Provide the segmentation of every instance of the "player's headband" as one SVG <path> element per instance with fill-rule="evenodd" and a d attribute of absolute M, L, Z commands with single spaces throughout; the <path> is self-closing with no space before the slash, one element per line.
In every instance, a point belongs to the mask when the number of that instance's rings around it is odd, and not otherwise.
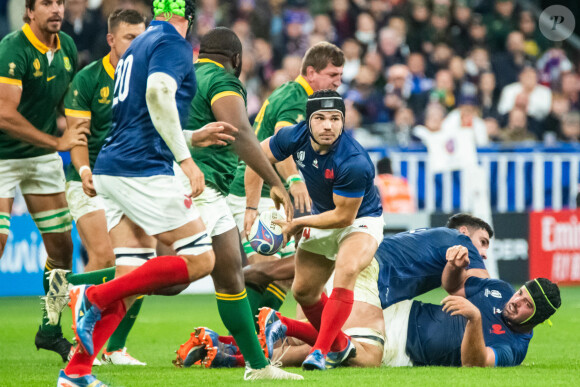
<path fill-rule="evenodd" d="M 307 101 L 306 108 L 306 122 L 308 123 L 310 135 L 314 142 L 318 143 L 312 134 L 312 130 L 310 125 L 311 116 L 316 112 L 321 111 L 336 111 L 340 113 L 342 117 L 343 125 L 344 127 L 345 115 L 345 105 L 343 99 L 336 91 L 330 90 L 321 90 L 312 94 Z"/>
<path fill-rule="evenodd" d="M 525 283 L 524 288 L 530 296 L 534 305 L 534 311 L 531 316 L 519 325 L 534 326 L 543 322 L 553 314 L 561 304 L 559 293 L 557 286 L 544 278 L 538 278 Z"/>

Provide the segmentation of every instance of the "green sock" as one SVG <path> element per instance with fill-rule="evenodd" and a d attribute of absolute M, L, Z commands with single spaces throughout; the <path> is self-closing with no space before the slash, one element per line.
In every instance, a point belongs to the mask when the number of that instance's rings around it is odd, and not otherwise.
<path fill-rule="evenodd" d="M 216 293 L 218 309 L 221 318 L 224 324 L 234 338 L 246 362 L 251 368 L 258 369 L 263 368 L 269 364 L 261 347 L 255 332 L 254 323 L 251 313 L 246 291 L 245 290 L 238 294 L 228 294 Z"/>
<path fill-rule="evenodd" d="M 144 298 L 142 295 L 141 297 L 137 298 L 131 307 L 127 312 L 125 316 L 109 339 L 106 351 L 108 352 L 112 352 L 123 349 L 125 346 L 127 338 L 136 320 L 142 305 Z"/>
<path fill-rule="evenodd" d="M 258 312 L 258 309 L 261 305 L 261 300 L 263 296 L 263 289 L 261 289 L 257 286 L 253 284 L 246 284 L 247 296 L 249 303 L 252 316 L 255 317 Z"/>
<path fill-rule="evenodd" d="M 43 307 L 42 320 L 40 327 L 40 330 L 47 334 L 52 335 L 62 335 L 62 331 L 60 323 L 60 317 L 58 324 L 54 326 L 49 324 L 48 323 L 48 319 L 47 314 L 45 309 Z M 46 264 L 44 269 L 43 276 L 43 286 L 45 294 L 46 295 L 49 289 L 49 282 L 48 278 L 52 269 Z"/>
<path fill-rule="evenodd" d="M 105 268 L 107 269 L 96 270 L 91 272 L 75 274 L 71 273 L 66 275 L 67 281 L 73 285 L 91 284 L 96 285 L 107 282 L 111 280 L 115 277 L 115 267 Z"/>
<path fill-rule="evenodd" d="M 277 311 L 278 311 L 284 302 L 287 293 L 281 288 L 272 282 L 265 290 L 261 300 L 261 307 L 269 307 Z"/>

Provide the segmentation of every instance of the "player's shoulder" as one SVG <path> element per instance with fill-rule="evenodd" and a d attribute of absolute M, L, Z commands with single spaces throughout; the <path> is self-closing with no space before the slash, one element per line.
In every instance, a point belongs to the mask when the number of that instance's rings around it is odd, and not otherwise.
<path fill-rule="evenodd" d="M 335 162 L 346 167 L 360 168 L 363 167 L 372 169 L 374 175 L 374 166 L 365 149 L 347 132 L 343 132 L 338 141 L 335 152 Z M 342 161 L 346 161 L 347 159 L 349 163 L 342 163 Z"/>
<path fill-rule="evenodd" d="M 288 81 L 283 84 L 274 90 L 268 99 L 270 103 L 281 102 L 284 106 L 289 107 L 300 105 L 304 105 L 304 109 L 308 96 L 301 85 L 295 81 Z"/>
<path fill-rule="evenodd" d="M 515 292 L 514 288 L 507 282 L 499 279 L 489 278 L 482 278 L 473 276 L 466 279 L 465 285 L 469 295 L 472 295 L 478 292 L 483 292 L 486 297 L 509 299 Z"/>
<path fill-rule="evenodd" d="M 0 42 L 0 58 L 8 55 L 12 57 L 17 56 L 25 56 L 27 51 L 31 47 L 28 42 L 27 38 L 22 30 L 17 30 L 5 36 Z"/>
<path fill-rule="evenodd" d="M 8 34 L 3 38 L 0 41 L 0 47 L 12 46 L 14 45 L 21 44 L 25 37 L 24 32 L 21 30 L 17 30 Z"/>

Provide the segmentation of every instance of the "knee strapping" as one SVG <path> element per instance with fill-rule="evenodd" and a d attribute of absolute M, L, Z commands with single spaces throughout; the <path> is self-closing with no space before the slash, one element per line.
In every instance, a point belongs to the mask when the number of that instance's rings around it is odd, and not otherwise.
<path fill-rule="evenodd" d="M 72 217 L 68 208 L 61 208 L 52 210 L 44 211 L 32 214 L 31 215 L 41 234 L 50 233 L 62 233 L 72 230 Z"/>
<path fill-rule="evenodd" d="M 116 266 L 132 266 L 137 267 L 142 265 L 149 260 L 156 257 L 156 253 L 155 249 L 149 248 L 128 248 L 120 247 L 114 249 L 114 253 L 116 258 L 115 262 Z"/>
<path fill-rule="evenodd" d="M 10 223 L 10 221 L 11 217 L 9 213 L 1 212 L 0 213 L 0 234 L 2 234 L 9 235 Z"/>
<path fill-rule="evenodd" d="M 384 347 L 385 341 L 384 335 L 378 331 L 370 328 L 351 328 L 344 330 L 344 333 L 354 339 L 360 342 L 376 346 L 382 349 Z"/>
<path fill-rule="evenodd" d="M 212 249 L 212 242 L 206 231 L 204 231 L 195 235 L 181 239 L 175 242 L 172 246 L 176 252 L 180 255 L 199 255 L 203 253 Z"/>

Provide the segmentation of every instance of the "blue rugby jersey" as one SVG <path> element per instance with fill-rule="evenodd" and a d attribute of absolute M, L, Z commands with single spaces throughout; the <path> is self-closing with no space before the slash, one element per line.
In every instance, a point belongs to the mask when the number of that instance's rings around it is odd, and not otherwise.
<path fill-rule="evenodd" d="M 442 310 L 440 305 L 425 304 L 415 301 L 412 306 L 409 318 L 406 352 L 415 365 L 461 366 L 461 345 L 467 321 L 463 316 L 451 316 Z M 491 347 L 495 354 L 495 366 L 515 366 L 521 364 L 525 357 L 533 333 L 517 333 L 508 328 L 501 316 L 501 311 L 507 302 L 515 292 L 511 285 L 500 280 L 471 277 L 466 280 L 465 288 L 467 298 L 481 311 L 484 340 L 487 347 Z"/>
<path fill-rule="evenodd" d="M 296 125 L 283 128 L 270 138 L 270 148 L 275 158 L 280 161 L 292 156 L 304 178 L 308 191 L 313 203 L 312 208 L 312 214 L 317 214 L 333 210 L 335 206 L 333 199 L 333 194 L 351 198 L 363 198 L 356 217 L 377 217 L 382 215 L 382 207 L 377 189 L 374 184 L 375 168 L 366 151 L 345 131 L 336 141 L 328 153 L 321 155 L 312 148 L 307 124 L 305 121 Z"/>
<path fill-rule="evenodd" d="M 186 124 L 190 104 L 196 92 L 196 81 L 193 64 L 193 51 L 191 46 L 170 23 L 163 21 L 152 21 L 148 29 L 134 40 L 119 62 L 115 74 L 115 85 L 113 103 L 113 121 L 111 131 L 95 163 L 94 174 L 130 177 L 144 177 L 156 175 L 173 175 L 173 155 L 168 147 L 155 128 L 150 117 L 145 97 L 148 76 L 154 73 L 161 72 L 170 76 L 177 82 L 176 102 L 182 126 Z"/>
<path fill-rule="evenodd" d="M 383 309 L 400 301 L 411 299 L 419 295 L 441 286 L 441 278 L 446 262 L 446 252 L 449 247 L 460 245 L 467 247 L 470 261 L 469 269 L 485 269 L 483 259 L 468 236 L 461 234 L 458 230 L 442 227 L 438 228 L 412 230 L 384 238 L 375 254 L 379 267 L 378 291 Z"/>

